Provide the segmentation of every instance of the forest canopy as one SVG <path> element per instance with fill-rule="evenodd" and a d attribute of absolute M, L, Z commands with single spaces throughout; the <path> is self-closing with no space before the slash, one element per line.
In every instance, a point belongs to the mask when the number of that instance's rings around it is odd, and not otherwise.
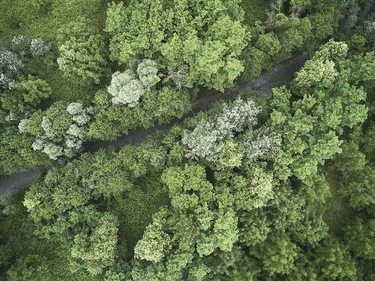
<path fill-rule="evenodd" d="M 374 162 L 375 16 L 373 0 L 330 1 L 320 0 L 225 1 L 221 0 L 131 0 L 117 1 L 39 0 L 35 1 L 3 0 L 0 24 L 0 278 L 12 281 L 69 280 L 142 281 L 267 280 L 375 280 L 375 167 Z M 19 183 L 37 171 L 38 179 L 7 194 L 13 183 Z M 302 58 L 304 65 L 294 73 L 291 68 Z"/>

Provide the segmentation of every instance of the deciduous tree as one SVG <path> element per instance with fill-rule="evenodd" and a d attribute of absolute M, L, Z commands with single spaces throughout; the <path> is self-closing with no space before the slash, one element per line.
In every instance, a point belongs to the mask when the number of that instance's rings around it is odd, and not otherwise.
<path fill-rule="evenodd" d="M 74 79 L 81 82 L 90 83 L 92 82 L 98 84 L 100 81 L 106 62 L 104 58 L 104 39 L 96 29 L 84 18 L 79 18 L 74 21 L 66 24 L 60 28 L 57 40 L 59 45 L 60 56 L 57 60 L 60 69 L 65 77 Z"/>
<path fill-rule="evenodd" d="M 243 71 L 242 63 L 238 58 L 246 44 L 246 30 L 241 24 L 243 12 L 236 1 L 229 4 L 222 1 L 216 1 L 202 2 L 193 0 L 185 1 L 135 1 L 130 2 L 129 6 L 125 7 L 122 2 L 118 4 L 112 4 L 107 11 L 107 17 L 106 30 L 110 36 L 111 59 L 125 65 L 135 58 L 147 58 L 155 60 L 163 69 L 169 68 L 173 71 L 178 71 L 181 63 L 186 64 L 186 80 L 184 84 L 189 88 L 200 85 L 221 90 L 233 84 L 233 80 Z"/>

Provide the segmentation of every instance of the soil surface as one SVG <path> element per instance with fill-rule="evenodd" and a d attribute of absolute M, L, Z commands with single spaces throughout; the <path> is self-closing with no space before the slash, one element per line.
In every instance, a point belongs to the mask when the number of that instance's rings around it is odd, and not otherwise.
<path fill-rule="evenodd" d="M 226 100 L 238 94 L 240 90 L 249 89 L 259 91 L 270 97 L 272 94 L 272 88 L 278 87 L 289 81 L 294 77 L 294 73 L 302 67 L 308 58 L 308 52 L 303 52 L 296 56 L 275 66 L 269 71 L 264 73 L 259 77 L 247 83 L 239 85 L 235 88 L 227 89 L 223 93 L 217 92 L 204 96 L 196 100 L 192 111 L 181 118 L 172 120 L 170 123 L 156 126 L 148 129 L 141 128 L 133 131 L 130 134 L 119 137 L 116 141 L 104 141 L 88 142 L 84 144 L 84 152 L 94 152 L 104 147 L 112 146 L 117 150 L 126 145 L 130 144 L 135 145 L 143 142 L 152 134 L 157 130 L 168 130 L 174 125 L 183 122 L 183 120 L 194 115 L 200 111 L 204 111 L 213 103 L 221 99 Z M 8 178 L 0 180 L 0 197 L 9 194 L 14 193 L 29 186 L 39 178 L 41 174 L 41 170 L 32 170 L 34 171 L 22 172 L 14 174 Z"/>

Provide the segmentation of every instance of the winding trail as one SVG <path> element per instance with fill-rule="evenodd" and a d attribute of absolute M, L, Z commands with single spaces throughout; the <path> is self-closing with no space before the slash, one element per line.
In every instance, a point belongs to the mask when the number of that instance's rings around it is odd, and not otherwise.
<path fill-rule="evenodd" d="M 236 95 L 242 90 L 246 89 L 250 89 L 262 92 L 269 97 L 272 95 L 272 88 L 278 87 L 289 81 L 294 77 L 294 73 L 302 67 L 308 58 L 308 52 L 305 51 L 288 60 L 281 63 L 275 66 L 269 71 L 264 73 L 259 77 L 247 83 L 240 84 L 233 88 L 227 89 L 222 93 L 216 92 L 201 97 L 196 100 L 192 111 L 179 119 L 175 118 L 170 123 L 166 124 L 158 125 L 148 129 L 140 128 L 133 131 L 130 134 L 119 137 L 116 141 L 98 141 L 85 143 L 83 152 L 94 152 L 104 147 L 112 146 L 117 150 L 126 145 L 130 144 L 135 145 L 143 142 L 152 134 L 157 130 L 165 131 L 169 129 L 174 125 L 182 122 L 187 118 L 192 116 L 201 111 L 205 110 L 213 103 L 219 100 L 227 100 Z M 0 197 L 5 195 L 14 193 L 29 186 L 37 180 L 41 174 L 41 170 L 34 170 L 32 171 L 16 173 L 11 176 L 0 181 Z"/>

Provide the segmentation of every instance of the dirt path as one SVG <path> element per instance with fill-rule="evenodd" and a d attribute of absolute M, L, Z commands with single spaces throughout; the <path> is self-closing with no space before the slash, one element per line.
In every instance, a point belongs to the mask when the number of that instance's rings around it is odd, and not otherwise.
<path fill-rule="evenodd" d="M 174 125 L 181 122 L 188 117 L 192 116 L 198 112 L 206 110 L 212 103 L 221 99 L 226 100 L 238 94 L 239 91 L 249 88 L 250 89 L 262 92 L 267 96 L 271 96 L 272 92 L 272 88 L 278 87 L 289 81 L 293 78 L 295 72 L 300 69 L 308 58 L 308 52 L 303 52 L 289 60 L 286 61 L 274 67 L 269 71 L 248 83 L 243 84 L 235 88 L 228 89 L 223 93 L 218 92 L 214 94 L 204 96 L 198 99 L 195 103 L 192 111 L 181 118 L 172 120 L 170 123 L 156 126 L 148 129 L 140 128 L 131 132 L 131 134 L 122 136 L 114 141 L 104 141 L 88 142 L 84 144 L 84 152 L 94 152 L 104 147 L 112 146 L 117 150 L 126 145 L 131 144 L 135 145 L 144 142 L 151 134 L 157 130 L 168 130 Z M 34 183 L 39 177 L 42 171 L 38 170 L 26 172 L 20 172 L 0 181 L 0 197 L 6 194 L 14 193 Z"/>
<path fill-rule="evenodd" d="M 286 61 L 274 67 L 269 71 L 248 83 L 243 84 L 235 88 L 227 89 L 224 93 L 216 92 L 213 94 L 204 96 L 196 100 L 192 111 L 179 119 L 173 119 L 169 124 L 158 125 L 148 129 L 140 128 L 132 131 L 130 135 L 125 135 L 120 137 L 114 141 L 98 141 L 85 143 L 84 148 L 84 152 L 94 152 L 109 145 L 113 146 L 116 150 L 125 145 L 131 144 L 135 145 L 145 141 L 147 137 L 157 130 L 161 130 L 165 131 L 169 129 L 174 125 L 183 122 L 183 120 L 194 115 L 199 112 L 205 110 L 213 103 L 219 100 L 227 100 L 238 94 L 240 90 L 249 89 L 256 90 L 262 92 L 268 96 L 272 96 L 272 88 L 278 87 L 290 81 L 294 77 L 294 73 L 302 67 L 308 58 L 308 52 L 303 52 L 289 60 Z"/>
<path fill-rule="evenodd" d="M 1 197 L 7 194 L 11 194 L 16 192 L 31 185 L 33 183 L 38 179 L 42 171 L 38 170 L 34 170 L 32 171 L 26 172 L 22 172 L 14 174 L 10 177 L 2 180 L 0 182 L 0 197 Z"/>

